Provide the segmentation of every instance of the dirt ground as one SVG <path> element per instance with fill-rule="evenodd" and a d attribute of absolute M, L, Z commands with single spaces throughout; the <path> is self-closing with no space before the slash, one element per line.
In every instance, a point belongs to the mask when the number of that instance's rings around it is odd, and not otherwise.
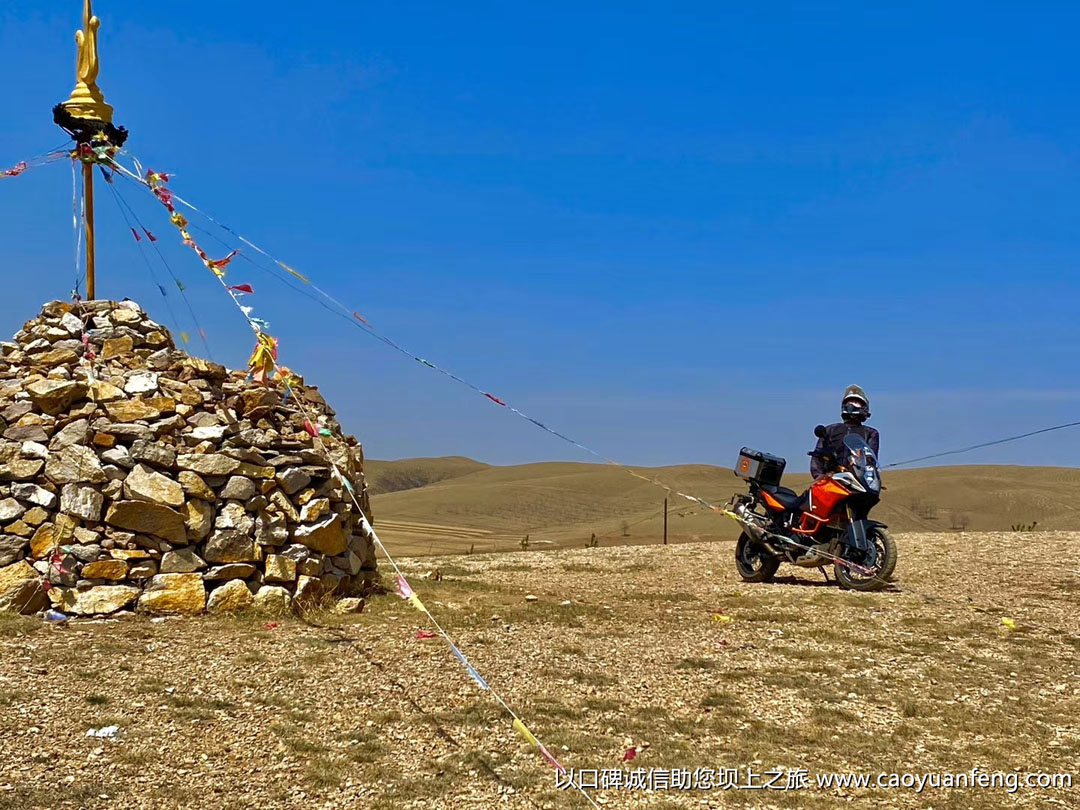
<path fill-rule="evenodd" d="M 769 585 L 742 584 L 733 571 L 731 543 L 603 548 L 404 560 L 416 590 L 482 674 L 566 767 L 605 774 L 664 774 L 737 768 L 743 786 L 752 767 L 760 784 L 784 773 L 770 789 L 681 789 L 613 787 L 588 792 L 600 806 L 635 808 L 933 808 L 937 810 L 1080 807 L 1080 534 L 1060 533 L 902 534 L 896 590 L 871 595 L 839 591 L 817 572 L 784 568 Z M 418 639 L 423 617 L 393 594 L 373 597 L 362 615 L 277 619 L 255 617 L 152 620 L 143 616 L 51 626 L 38 619 L 0 619 L 0 808 L 589 808 L 581 793 L 557 789 L 554 770 L 516 734 L 496 698 L 478 689 L 441 639 Z M 987 788 L 817 787 L 816 777 L 836 773 L 968 773 L 976 766 L 983 772 L 1070 774 L 1073 788 Z M 113 739 L 86 736 L 89 729 L 118 726 Z M 789 781 L 805 768 L 806 788 Z M 438 569 L 442 580 L 420 578 Z"/>

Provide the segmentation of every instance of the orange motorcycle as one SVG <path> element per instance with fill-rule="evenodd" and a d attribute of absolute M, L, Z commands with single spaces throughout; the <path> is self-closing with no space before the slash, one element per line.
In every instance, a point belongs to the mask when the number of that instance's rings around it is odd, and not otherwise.
<path fill-rule="evenodd" d="M 802 495 L 780 485 L 786 463 L 785 459 L 743 447 L 734 473 L 749 485 L 749 494 L 734 496 L 728 507 L 744 529 L 737 543 L 735 556 L 738 573 L 747 582 L 765 582 L 772 578 L 782 562 L 809 568 L 821 568 L 830 563 L 840 587 L 864 592 L 885 588 L 897 562 L 897 550 L 885 524 L 868 519 L 868 513 L 880 501 L 881 481 L 876 455 L 860 435 L 852 433 L 845 437 L 842 457 L 825 459 L 831 471 L 820 477 Z M 814 435 L 824 436 L 824 427 L 818 425 Z"/>

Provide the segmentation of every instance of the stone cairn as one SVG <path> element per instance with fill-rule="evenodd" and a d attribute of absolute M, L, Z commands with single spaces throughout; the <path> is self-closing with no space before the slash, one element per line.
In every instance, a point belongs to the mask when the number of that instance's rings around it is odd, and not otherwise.
<path fill-rule="evenodd" d="M 133 608 L 144 612 L 192 614 L 258 608 L 278 613 L 361 593 L 374 581 L 375 550 L 349 495 L 311 433 L 317 433 L 370 518 L 362 467 L 362 447 L 344 434 L 319 391 L 298 381 L 288 398 L 280 383 L 257 384 L 238 372 L 177 350 L 167 329 L 152 321 L 134 301 L 94 301 L 74 304 L 51 302 L 9 342 L 0 345 L 0 610 L 33 613 L 51 608 L 69 615 L 100 615 Z"/>

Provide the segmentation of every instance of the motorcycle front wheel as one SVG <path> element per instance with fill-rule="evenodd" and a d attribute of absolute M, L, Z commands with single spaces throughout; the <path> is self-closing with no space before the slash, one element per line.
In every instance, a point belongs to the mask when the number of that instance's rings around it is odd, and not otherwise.
<path fill-rule="evenodd" d="M 841 588 L 862 591 L 874 591 L 886 587 L 894 571 L 897 560 L 897 549 L 894 541 L 888 531 L 882 527 L 874 526 L 867 531 L 867 538 L 872 546 L 870 552 L 856 555 L 850 547 L 843 547 L 842 556 L 860 567 L 854 568 L 838 563 L 834 565 L 834 574 Z"/>
<path fill-rule="evenodd" d="M 743 580 L 749 582 L 765 582 L 771 580 L 779 567 L 780 561 L 770 555 L 744 531 L 738 539 L 735 552 L 735 562 L 738 573 Z"/>

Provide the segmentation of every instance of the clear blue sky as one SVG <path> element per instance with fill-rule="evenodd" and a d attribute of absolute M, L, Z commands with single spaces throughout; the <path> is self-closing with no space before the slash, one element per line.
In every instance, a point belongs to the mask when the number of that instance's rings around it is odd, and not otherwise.
<path fill-rule="evenodd" d="M 730 462 L 744 442 L 787 455 L 803 469 L 814 423 L 835 419 L 842 387 L 858 381 L 871 393 L 886 462 L 1080 417 L 1076 365 L 1080 248 L 1080 115 L 1075 37 L 1080 14 L 1072 3 L 835 4 L 830 12 L 793 4 L 697 3 L 317 3 L 99 0 L 103 87 L 143 164 L 175 173 L 174 189 L 313 277 L 399 340 L 601 451 L 633 463 Z M 321 386 L 372 457 L 463 454 L 498 463 L 587 457 L 369 339 L 250 268 L 234 262 L 232 279 L 256 285 L 255 306 L 282 339 L 282 360 Z M 8 0 L 0 10 L 0 55 L 5 91 L 0 128 L 0 163 L 11 163 L 61 142 L 49 110 L 71 90 L 81 1 Z M 71 175 L 62 162 L 0 183 L 0 235 L 7 292 L 0 331 L 9 335 L 47 299 L 66 296 L 72 285 Z M 241 365 L 251 337 L 195 255 L 179 248 L 157 205 L 129 188 L 126 195 L 161 238 L 207 329 L 216 359 Z M 169 318 L 110 196 L 98 184 L 100 295 L 137 298 L 163 321 Z M 1080 464 L 1080 433 L 1063 433 L 965 456 L 967 462 Z"/>

